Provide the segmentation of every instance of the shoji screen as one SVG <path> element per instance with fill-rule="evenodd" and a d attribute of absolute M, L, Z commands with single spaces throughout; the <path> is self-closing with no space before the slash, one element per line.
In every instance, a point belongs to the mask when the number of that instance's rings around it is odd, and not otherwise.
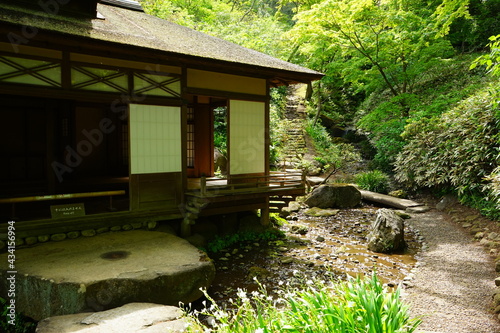
<path fill-rule="evenodd" d="M 182 168 L 181 135 L 181 111 L 180 107 L 176 107 L 130 104 L 130 150 L 131 174 L 163 173 L 168 172 L 180 172 Z"/>
<path fill-rule="evenodd" d="M 230 174 L 261 173 L 265 172 L 265 103 L 257 102 L 235 100 L 231 100 L 229 109 L 230 129 L 229 137 L 230 165 Z"/>

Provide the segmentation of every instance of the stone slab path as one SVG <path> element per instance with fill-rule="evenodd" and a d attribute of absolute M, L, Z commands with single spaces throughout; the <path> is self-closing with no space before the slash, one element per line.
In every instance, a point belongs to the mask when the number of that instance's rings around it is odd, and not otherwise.
<path fill-rule="evenodd" d="M 495 290 L 494 279 L 498 276 L 494 269 L 494 263 L 483 248 L 468 235 L 456 224 L 445 219 L 441 213 L 433 210 L 426 213 L 415 215 L 407 222 L 419 231 L 424 238 L 426 246 L 419 256 L 420 266 L 416 271 L 412 288 L 406 289 L 406 297 L 411 307 L 413 316 L 421 316 L 423 322 L 418 332 L 424 333 L 500 333 L 500 325 L 492 311 L 492 296 Z"/>

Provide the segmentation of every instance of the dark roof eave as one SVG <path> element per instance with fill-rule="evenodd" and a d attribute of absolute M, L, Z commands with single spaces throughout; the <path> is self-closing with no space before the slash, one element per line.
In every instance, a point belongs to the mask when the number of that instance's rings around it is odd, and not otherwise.
<path fill-rule="evenodd" d="M 238 75 L 245 75 L 253 77 L 258 77 L 268 79 L 272 81 L 282 81 L 282 85 L 300 83 L 308 83 L 322 78 L 326 75 L 318 72 L 312 73 L 300 72 L 262 66 L 251 65 L 242 63 L 221 60 L 196 56 L 187 55 L 180 53 L 160 51 L 169 58 L 176 57 L 182 57 L 181 61 L 184 66 L 192 68 L 206 70 L 206 63 L 211 65 L 210 69 L 214 71 Z"/>
<path fill-rule="evenodd" d="M 326 75 L 315 71 L 305 72 L 292 71 L 276 68 L 246 64 L 186 54 L 143 47 L 134 45 L 113 42 L 107 41 L 97 40 L 97 42 L 107 44 L 122 51 L 126 49 L 132 50 L 128 54 L 138 59 L 133 60 L 147 62 L 141 57 L 137 57 L 137 54 L 143 54 L 153 61 L 158 61 L 163 60 L 173 65 L 183 66 L 197 69 L 206 70 L 209 63 L 210 69 L 219 72 L 238 75 L 247 75 L 253 77 L 259 77 L 269 79 L 275 79 L 284 81 L 290 84 L 301 83 L 308 83 L 315 80 L 319 80 Z M 95 42 L 96 40 L 84 38 Z M 120 56 L 124 53 L 120 52 Z"/>
<path fill-rule="evenodd" d="M 54 31 L 40 29 L 29 44 L 33 46 L 54 48 L 58 49 L 62 48 L 77 53 L 89 53 L 95 55 L 106 57 L 145 62 L 162 63 L 166 62 L 170 65 L 187 67 L 199 69 L 206 69 L 209 64 L 210 69 L 219 72 L 238 75 L 244 75 L 269 79 L 275 86 L 298 83 L 308 83 L 322 78 L 324 74 L 310 70 L 306 72 L 293 71 L 277 68 L 253 65 L 210 58 L 139 46 L 97 39 L 91 37 L 77 36 Z M 6 37 L 3 32 L 16 31 L 7 26 L 16 26 L 11 23 L 0 22 L 0 32 Z M 5 31 L 2 27 L 2 24 L 6 24 Z M 61 42 L 64 41 L 63 46 Z"/>

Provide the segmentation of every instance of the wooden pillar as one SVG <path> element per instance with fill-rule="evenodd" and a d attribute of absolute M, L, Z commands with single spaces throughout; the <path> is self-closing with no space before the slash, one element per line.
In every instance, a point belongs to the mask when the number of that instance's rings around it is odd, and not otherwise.
<path fill-rule="evenodd" d="M 265 207 L 261 208 L 261 215 L 260 220 L 262 225 L 264 226 L 268 226 L 270 222 L 270 214 L 269 201 L 269 197 L 266 197 L 265 202 Z"/>

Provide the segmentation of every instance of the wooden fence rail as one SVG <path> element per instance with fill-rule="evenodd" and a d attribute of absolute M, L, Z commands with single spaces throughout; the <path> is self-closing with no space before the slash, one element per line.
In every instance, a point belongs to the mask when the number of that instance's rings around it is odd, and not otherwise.
<path fill-rule="evenodd" d="M 299 172 L 292 173 L 272 172 L 271 174 L 265 175 L 233 176 L 229 178 L 211 178 L 201 177 L 200 182 L 200 189 L 201 195 L 226 195 L 242 193 L 251 193 L 274 192 L 290 189 L 305 188 L 305 175 Z M 222 181 L 226 181 L 226 184 L 220 184 Z"/>

